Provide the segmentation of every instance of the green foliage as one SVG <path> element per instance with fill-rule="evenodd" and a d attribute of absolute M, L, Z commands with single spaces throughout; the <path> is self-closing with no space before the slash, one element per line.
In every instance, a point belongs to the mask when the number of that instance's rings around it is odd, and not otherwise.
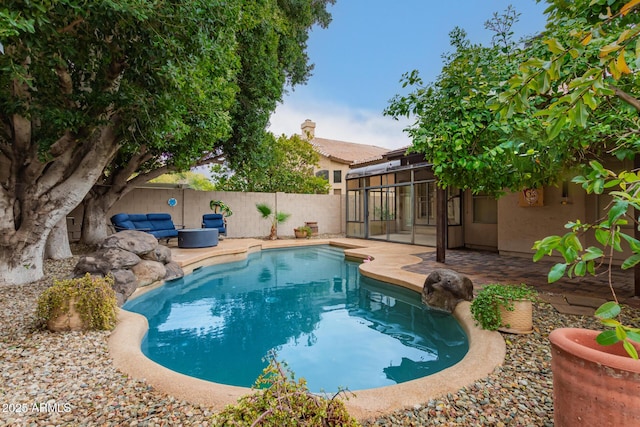
<path fill-rule="evenodd" d="M 271 207 L 263 203 L 256 204 L 256 208 L 264 219 L 271 219 L 271 228 L 270 232 L 269 239 L 273 240 L 277 239 L 277 226 L 279 223 L 283 223 L 292 215 L 287 213 L 277 211 L 273 211 Z"/>
<path fill-rule="evenodd" d="M 216 189 L 224 191 L 260 192 L 279 192 L 309 194 L 327 194 L 329 190 L 329 182 L 314 175 L 313 171 L 319 160 L 319 155 L 308 142 L 296 135 L 289 137 L 282 135 L 276 138 L 268 132 L 260 144 L 255 146 L 251 158 L 235 167 L 233 172 L 221 165 L 214 165 L 212 171 L 216 178 Z"/>
<path fill-rule="evenodd" d="M 633 224 L 634 228 L 638 226 L 634 217 L 633 210 L 640 209 L 640 173 L 623 171 L 617 174 L 604 168 L 598 161 L 592 161 L 589 175 L 575 177 L 573 181 L 580 184 L 587 193 L 602 194 L 606 189 L 612 200 L 607 209 L 607 215 L 592 223 L 584 223 L 579 220 L 568 222 L 564 227 L 570 230 L 562 236 L 553 235 L 537 241 L 532 248 L 536 250 L 533 260 L 537 261 L 556 252 L 562 256 L 564 262 L 557 263 L 549 270 L 548 279 L 550 283 L 557 281 L 566 274 L 568 277 L 583 276 L 587 274 L 597 275 L 599 265 L 606 264 L 609 273 L 613 267 L 614 254 L 626 251 L 631 254 L 622 262 L 621 269 L 634 268 L 640 261 L 640 241 L 624 230 L 633 231 L 624 225 Z M 613 328 L 599 334 L 597 340 L 600 344 L 607 345 L 621 342 L 630 356 L 637 359 L 638 355 L 630 341 L 640 342 L 640 329 L 623 325 L 616 318 L 620 313 L 621 309 L 609 274 L 609 285 L 614 301 L 607 302 L 598 309 L 595 314 L 605 326 Z M 587 232 L 593 233 L 600 246 L 583 247 L 580 238 Z"/>
<path fill-rule="evenodd" d="M 212 421 L 213 425 L 236 426 L 262 426 L 269 427 L 302 426 L 350 426 L 355 427 L 359 425 L 355 419 L 349 415 L 342 401 L 338 397 L 342 391 L 330 398 L 323 397 L 309 392 L 304 379 L 296 381 L 293 374 L 284 363 L 276 361 L 275 355 L 271 355 L 270 363 L 257 380 L 253 388 L 255 393 L 240 398 L 236 404 L 227 406 L 224 410 L 214 415 Z"/>
<path fill-rule="evenodd" d="M 492 106 L 503 118 L 509 118 L 530 108 L 533 100 L 544 96 L 548 101 L 540 105 L 536 114 L 545 121 L 548 140 L 556 139 L 562 130 L 576 128 L 587 129 L 594 122 L 599 125 L 610 123 L 616 126 L 637 127 L 637 115 L 633 111 L 640 111 L 640 105 L 636 96 L 638 85 L 637 69 L 640 65 L 640 29 L 637 25 L 638 1 L 604 0 L 567 2 L 556 0 L 548 0 L 549 21 L 544 37 L 545 50 L 529 58 L 520 65 L 518 74 L 512 77 L 503 91 L 496 98 Z M 628 134 L 618 140 L 618 145 L 629 140 Z"/>
<path fill-rule="evenodd" d="M 407 130 L 413 140 L 412 151 L 421 152 L 431 162 L 440 185 L 499 195 L 506 189 L 514 191 L 554 184 L 587 156 L 598 156 L 614 145 L 619 157 L 630 156 L 635 150 L 640 122 L 633 101 L 622 101 L 624 94 L 637 93 L 638 73 L 622 75 L 614 90 L 608 76 L 612 71 L 601 65 L 601 43 L 622 37 L 628 43 L 630 20 L 628 15 L 618 23 L 599 21 L 587 46 L 582 44 L 578 34 L 585 34 L 585 22 L 607 8 L 586 0 L 569 2 L 552 0 L 550 23 L 542 35 L 516 45 L 511 39 L 511 27 L 518 19 L 510 8 L 486 23 L 486 27 L 494 33 L 494 44 L 489 47 L 475 45 L 468 41 L 463 30 L 457 29 L 451 32 L 451 43 L 455 51 L 447 56 L 441 73 L 433 84 L 424 84 L 416 71 L 403 75 L 403 87 L 411 86 L 415 89 L 408 95 L 395 97 L 385 113 L 395 117 L 415 117 L 415 123 Z M 618 31 L 615 36 L 609 33 L 610 28 Z M 628 49 L 625 58 L 633 56 Z M 631 32 L 636 35 L 637 25 Z"/>
<path fill-rule="evenodd" d="M 234 213 L 233 212 L 229 206 L 224 202 L 220 200 L 211 200 L 210 203 L 210 209 L 217 213 L 219 208 L 224 217 L 228 217 L 232 215 Z"/>
<path fill-rule="evenodd" d="M 204 174 L 187 171 L 178 173 L 164 174 L 148 182 L 155 183 L 186 184 L 191 189 L 199 191 L 214 191 L 215 187 L 214 185 Z"/>
<path fill-rule="evenodd" d="M 414 141 L 410 150 L 424 154 L 426 159 L 432 163 L 434 172 L 443 187 L 454 187 L 496 195 L 502 194 L 505 189 L 517 190 L 536 187 L 556 182 L 558 174 L 574 161 L 574 153 L 561 147 L 546 145 L 544 139 L 544 129 L 540 119 L 532 114 L 523 114 L 502 123 L 486 105 L 502 89 L 502 85 L 515 73 L 520 62 L 540 46 L 534 40 L 528 50 L 524 50 L 512 40 L 512 27 L 519 17 L 511 7 L 502 14 L 497 14 L 486 24 L 486 28 L 494 32 L 494 44 L 488 47 L 471 43 L 462 29 L 456 28 L 450 34 L 451 44 L 455 51 L 444 56 L 445 63 L 440 74 L 433 83 L 425 84 L 416 70 L 403 76 L 402 85 L 415 88 L 409 95 L 395 97 L 384 113 L 396 117 L 415 117 L 415 123 L 406 130 Z"/>
<path fill-rule="evenodd" d="M 78 312 L 86 328 L 94 330 L 110 330 L 115 327 L 117 316 L 117 305 L 112 277 L 95 277 L 87 273 L 84 277 L 58 281 L 57 280 L 38 297 L 36 318 L 44 324 L 53 317 L 69 312 L 69 304 L 71 299 L 75 299 L 75 308 Z"/>
<path fill-rule="evenodd" d="M 303 233 L 306 238 L 310 238 L 312 235 L 312 230 L 310 226 L 305 225 L 303 226 L 299 226 L 294 230 L 300 233 Z"/>
<path fill-rule="evenodd" d="M 88 186 L 95 184 L 85 203 L 97 200 L 103 213 L 130 189 L 166 172 L 188 170 L 191 166 L 222 158 L 241 163 L 263 136 L 270 116 L 287 87 L 306 82 L 312 68 L 306 53 L 308 33 L 316 24 L 325 28 L 331 20 L 326 8 L 336 0 L 190 1 L 160 3 L 148 0 L 35 2 L 24 0 L 5 0 L 0 7 L 0 83 L 0 161 L 10 174 L 0 189 L 16 208 L 16 223 L 28 228 L 34 222 L 20 217 L 39 209 L 35 216 L 42 218 L 61 205 L 76 206 L 79 201 L 68 201 L 69 191 L 59 185 L 80 175 Z M 85 196 L 88 190 L 76 185 L 73 199 Z M 25 198 L 23 194 L 42 195 L 44 201 Z M 203 180 L 192 185 L 206 185 Z M 52 193 L 63 201 L 52 199 Z"/>
<path fill-rule="evenodd" d="M 495 331 L 503 325 L 499 308 L 502 307 L 510 312 L 514 310 L 514 301 L 523 300 L 535 300 L 538 292 L 524 284 L 514 285 L 488 284 L 477 295 L 472 302 L 470 309 L 475 320 L 483 329 Z"/>

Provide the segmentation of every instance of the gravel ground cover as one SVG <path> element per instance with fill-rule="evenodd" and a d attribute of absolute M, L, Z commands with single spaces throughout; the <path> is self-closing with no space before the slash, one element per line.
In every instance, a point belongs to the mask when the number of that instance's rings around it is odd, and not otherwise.
<path fill-rule="evenodd" d="M 65 278 L 77 261 L 76 257 L 63 261 L 46 261 L 46 279 L 26 286 L 0 287 L 0 426 L 191 426 L 210 425 L 211 409 L 185 402 L 155 391 L 142 381 L 130 378 L 113 368 L 107 349 L 108 332 L 68 333 L 52 333 L 36 328 L 34 316 L 37 296 L 56 278 Z M 593 317 L 562 315 L 546 303 L 537 303 L 534 309 L 534 333 L 520 336 L 505 334 L 507 353 L 505 363 L 490 375 L 461 390 L 379 418 L 365 421 L 364 426 L 553 426 L 552 376 L 550 369 L 550 347 L 547 336 L 553 328 L 573 326 L 599 329 L 599 324 Z M 639 324 L 640 309 L 627 309 L 624 314 L 628 323 Z"/>

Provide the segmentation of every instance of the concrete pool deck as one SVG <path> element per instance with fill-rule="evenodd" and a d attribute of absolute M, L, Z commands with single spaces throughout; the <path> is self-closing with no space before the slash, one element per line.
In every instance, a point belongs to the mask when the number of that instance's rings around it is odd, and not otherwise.
<path fill-rule="evenodd" d="M 371 418 L 405 407 L 413 406 L 450 392 L 454 392 L 486 376 L 503 363 L 506 352 L 505 343 L 500 333 L 483 330 L 475 326 L 471 316 L 468 302 L 461 302 L 453 313 L 468 336 L 469 352 L 458 364 L 430 376 L 395 385 L 373 389 L 355 390 L 345 403 L 350 413 L 360 420 Z M 220 241 L 219 245 L 211 248 L 187 249 L 172 248 L 173 259 L 181 265 L 187 274 L 197 267 L 244 259 L 249 253 L 264 249 L 329 244 L 344 248 L 347 256 L 363 259 L 371 257 L 372 261 L 360 265 L 360 270 L 363 275 L 421 292 L 426 275 L 403 270 L 403 266 L 419 263 L 422 259 L 415 255 L 435 249 L 426 247 L 348 238 L 329 238 L 325 239 L 287 239 L 272 241 L 253 239 L 227 239 Z M 116 367 L 131 377 L 144 380 L 157 390 L 180 399 L 208 406 L 217 411 L 234 402 L 240 397 L 253 391 L 251 389 L 215 383 L 194 378 L 170 370 L 152 361 L 142 354 L 140 345 L 148 327 L 146 317 L 120 309 L 117 326 L 109 338 L 109 351 Z M 145 292 L 146 287 L 135 292 L 134 297 Z"/>

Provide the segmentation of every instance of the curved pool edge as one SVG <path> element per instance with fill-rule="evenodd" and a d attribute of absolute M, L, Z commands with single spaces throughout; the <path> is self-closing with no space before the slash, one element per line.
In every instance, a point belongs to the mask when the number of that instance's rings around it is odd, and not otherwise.
<path fill-rule="evenodd" d="M 453 366 L 430 376 L 399 384 L 380 388 L 354 391 L 345 402 L 350 413 L 360 420 L 371 418 L 399 409 L 424 403 L 431 399 L 457 390 L 485 377 L 503 363 L 506 353 L 506 344 L 499 333 L 483 330 L 476 326 L 470 314 L 470 302 L 461 302 L 453 313 L 468 336 L 469 350 L 463 359 Z M 156 390 L 187 401 L 208 406 L 215 410 L 221 410 L 225 406 L 236 402 L 239 397 L 251 393 L 252 389 L 215 383 L 187 376 L 168 369 L 148 359 L 141 351 L 141 342 L 148 328 L 145 316 L 119 309 L 117 326 L 109 337 L 109 350 L 115 367 L 131 377 L 144 380 Z M 431 248 L 391 243 L 342 238 L 338 239 L 296 241 L 288 240 L 256 243 L 250 239 L 246 239 L 245 256 L 254 250 L 315 244 L 331 244 L 345 248 L 348 255 L 363 258 L 369 256 L 374 260 L 360 265 L 363 275 L 419 291 L 425 276 L 403 270 L 401 266 L 408 265 L 407 256 L 431 250 Z M 208 262 L 206 258 L 197 253 L 198 263 Z M 211 251 L 208 258 L 216 257 L 216 252 Z M 240 250 L 233 253 L 239 255 L 244 251 Z"/>

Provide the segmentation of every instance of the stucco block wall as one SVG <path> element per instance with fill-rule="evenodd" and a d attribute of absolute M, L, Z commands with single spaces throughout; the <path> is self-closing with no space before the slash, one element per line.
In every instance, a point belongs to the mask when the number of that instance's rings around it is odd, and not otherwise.
<path fill-rule="evenodd" d="M 318 222 L 319 234 L 344 234 L 346 213 L 342 195 L 318 195 L 275 193 L 207 192 L 178 188 L 136 188 L 117 203 L 109 212 L 107 220 L 116 213 L 140 213 L 163 212 L 171 214 L 174 223 L 183 225 L 187 228 L 201 228 L 202 214 L 214 212 L 209 207 L 210 200 L 222 200 L 232 209 L 233 215 L 228 218 L 228 237 L 263 237 L 269 234 L 271 222 L 262 218 L 256 207 L 256 203 L 265 203 L 277 210 L 291 214 L 290 218 L 278 227 L 278 235 L 283 237 L 294 236 L 293 229 L 309 221 Z M 78 238 L 82 219 L 82 208 L 78 207 L 70 215 L 73 219 L 73 224 L 68 220 L 69 231 L 74 238 Z M 177 202 L 175 206 L 169 206 L 168 201 L 174 197 Z"/>

